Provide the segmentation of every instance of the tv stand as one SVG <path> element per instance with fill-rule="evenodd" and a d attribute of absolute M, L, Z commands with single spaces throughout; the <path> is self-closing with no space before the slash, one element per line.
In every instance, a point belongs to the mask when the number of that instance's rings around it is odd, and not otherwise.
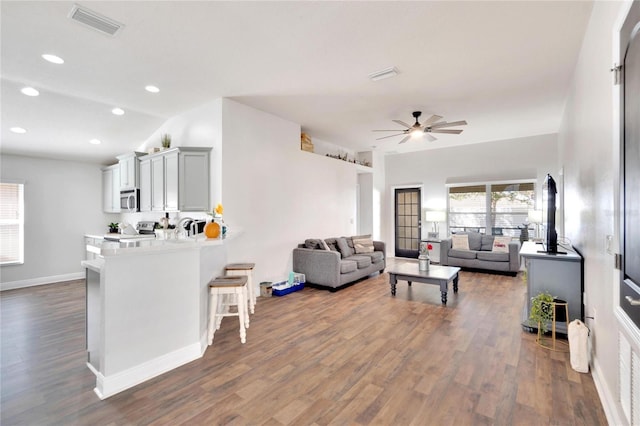
<path fill-rule="evenodd" d="M 570 247 L 564 246 L 565 251 L 552 254 L 538 250 L 538 246 L 533 242 L 524 242 L 519 253 L 524 258 L 527 271 L 527 293 L 522 314 L 522 325 L 524 330 L 531 331 L 537 330 L 537 326 L 531 326 L 528 322 L 531 298 L 542 292 L 548 292 L 554 297 L 568 302 L 569 320 L 579 319 L 584 321 L 583 294 L 583 257 Z M 566 334 L 568 324 L 558 322 L 557 327 L 558 333 Z"/>
<path fill-rule="evenodd" d="M 568 252 L 558 251 L 554 253 L 543 250 L 537 250 L 537 253 L 541 253 L 551 255 L 566 255 L 567 253 Z"/>

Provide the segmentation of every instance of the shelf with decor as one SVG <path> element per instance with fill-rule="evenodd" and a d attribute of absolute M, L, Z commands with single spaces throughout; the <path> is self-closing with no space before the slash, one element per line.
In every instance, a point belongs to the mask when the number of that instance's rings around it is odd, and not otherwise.
<path fill-rule="evenodd" d="M 301 134 L 301 150 L 307 152 L 321 156 L 354 164 L 359 173 L 372 173 L 372 152 L 360 152 L 356 153 L 334 144 L 318 140 L 314 143 L 309 135 L 303 132 Z"/>

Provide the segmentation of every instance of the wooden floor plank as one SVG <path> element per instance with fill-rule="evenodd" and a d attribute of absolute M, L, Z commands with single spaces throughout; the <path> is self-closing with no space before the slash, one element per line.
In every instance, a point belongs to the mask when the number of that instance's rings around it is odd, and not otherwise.
<path fill-rule="evenodd" d="M 462 271 L 460 275 L 460 292 L 449 295 L 448 305 L 442 306 L 437 286 L 399 282 L 396 297 L 391 296 L 387 274 L 377 275 L 334 293 L 309 287 L 281 298 L 259 298 L 244 345 L 239 342 L 236 322 L 226 318 L 203 357 L 101 402 L 94 393 L 95 377 L 86 367 L 84 344 L 84 280 L 0 292 L 0 422 L 4 425 L 20 424 L 55 425 L 61 424 L 122 425 L 156 424 L 317 425 L 340 424 L 419 425 L 606 424 L 606 420 L 591 375 L 572 371 L 568 353 L 553 353 L 535 344 L 535 335 L 523 331 L 519 324 L 525 289 L 521 277 Z"/>

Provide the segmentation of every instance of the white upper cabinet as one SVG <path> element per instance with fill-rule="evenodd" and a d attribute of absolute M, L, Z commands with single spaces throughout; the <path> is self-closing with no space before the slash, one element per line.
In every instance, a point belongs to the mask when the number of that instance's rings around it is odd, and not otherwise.
<path fill-rule="evenodd" d="M 139 152 L 131 152 L 133 153 L 124 154 L 116 157 L 119 161 L 120 177 L 119 189 L 127 189 L 138 188 L 139 184 L 139 157 L 146 154 Z"/>
<path fill-rule="evenodd" d="M 179 147 L 145 156 L 140 159 L 140 211 L 177 211 L 209 211 L 210 165 L 210 148 Z"/>
<path fill-rule="evenodd" d="M 151 211 L 152 207 L 152 191 L 151 193 L 152 182 L 151 159 L 145 158 L 140 161 L 139 168 L 140 199 L 140 212 L 146 212 Z"/>
<path fill-rule="evenodd" d="M 120 213 L 120 169 L 119 164 L 116 164 L 102 169 L 103 211 L 107 213 Z"/>

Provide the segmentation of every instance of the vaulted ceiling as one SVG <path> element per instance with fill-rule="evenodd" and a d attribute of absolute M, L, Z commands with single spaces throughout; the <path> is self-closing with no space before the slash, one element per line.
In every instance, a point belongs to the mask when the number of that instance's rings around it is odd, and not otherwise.
<path fill-rule="evenodd" d="M 1 1 L 1 152 L 107 162 L 118 154 L 135 149 L 167 119 L 220 97 L 228 97 L 300 124 L 311 136 L 357 151 L 372 150 L 404 152 L 557 132 L 571 77 L 591 11 L 591 1 L 436 2 L 343 2 L 321 1 L 304 2 L 120 1 L 86 1 L 79 4 L 125 25 L 114 37 L 102 34 L 68 18 L 74 3 L 65 1 Z M 419 140 L 397 145 L 401 137 L 378 140 L 372 129 L 402 129 L 390 120 L 398 119 L 411 124 L 413 110 L 423 111 L 422 121 L 432 114 L 440 114 L 446 121 L 468 120 L 462 135 L 437 135 L 438 141 Z M 400 71 L 396 77 L 372 82 L 367 75 L 394 65 Z M 56 54 L 66 62 L 60 66 L 42 60 L 44 53 Z M 27 85 L 38 89 L 41 95 L 29 98 L 19 91 Z M 154 94 L 143 89 L 151 83 L 161 90 Z M 11 132 L 12 126 L 27 129 L 23 135 Z M 126 112 L 118 117 L 110 112 L 116 106 Z M 101 145 L 91 145 L 88 140 L 101 139 Z"/>

